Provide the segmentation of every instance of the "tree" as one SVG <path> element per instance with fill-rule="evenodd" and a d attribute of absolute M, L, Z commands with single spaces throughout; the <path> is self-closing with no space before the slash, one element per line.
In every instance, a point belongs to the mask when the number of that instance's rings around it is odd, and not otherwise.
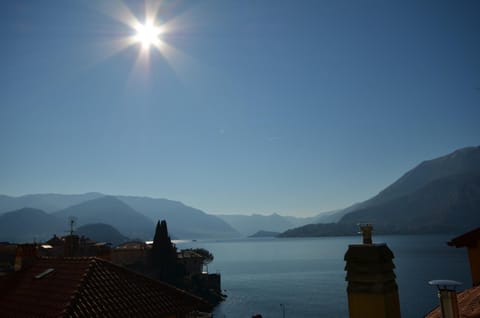
<path fill-rule="evenodd" d="M 153 243 L 150 255 L 151 264 L 159 279 L 169 282 L 174 282 L 178 277 L 178 271 L 176 249 L 172 243 L 168 234 L 167 224 L 165 220 L 157 222 Z"/>

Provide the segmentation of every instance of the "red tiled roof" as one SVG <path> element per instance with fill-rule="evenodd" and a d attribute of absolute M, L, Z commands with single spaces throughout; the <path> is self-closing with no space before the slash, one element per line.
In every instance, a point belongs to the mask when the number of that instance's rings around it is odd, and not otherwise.
<path fill-rule="evenodd" d="M 166 284 L 159 282 L 97 258 L 43 258 L 38 260 L 30 267 L 0 279 L 0 317 L 99 317 L 166 317 L 172 315 L 182 315 L 198 309 L 208 310 L 209 305 L 199 298 Z M 55 270 L 40 279 L 34 277 L 50 268 Z"/>
<path fill-rule="evenodd" d="M 465 290 L 457 295 L 458 306 L 459 308 L 460 317 L 465 318 L 480 318 L 480 286 L 476 286 Z M 425 316 L 425 318 L 441 318 L 440 308 L 436 307 L 435 309 Z"/>
<path fill-rule="evenodd" d="M 457 237 L 452 239 L 451 241 L 446 243 L 450 246 L 454 246 L 458 248 L 461 247 L 475 247 L 480 240 L 480 227 L 468 232 L 463 234 Z"/>

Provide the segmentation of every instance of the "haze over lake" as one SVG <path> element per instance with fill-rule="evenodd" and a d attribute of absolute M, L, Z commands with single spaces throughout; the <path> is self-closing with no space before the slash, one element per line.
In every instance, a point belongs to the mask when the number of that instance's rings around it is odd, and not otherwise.
<path fill-rule="evenodd" d="M 359 236 L 295 239 L 254 239 L 219 241 L 203 241 L 177 244 L 179 248 L 194 246 L 208 248 L 215 256 L 215 261 L 208 266 L 211 272 L 220 271 L 222 275 L 222 287 L 229 296 L 215 311 L 215 317 L 241 318 L 250 317 L 258 312 L 265 318 L 281 317 L 281 304 L 285 305 L 286 317 L 307 318 L 327 317 L 332 318 L 343 318 L 348 316 L 346 284 L 343 258 L 349 244 L 357 244 L 361 241 Z M 394 261 L 401 304 L 402 317 L 421 317 L 438 305 L 437 290 L 426 283 L 433 279 L 451 279 L 463 282 L 461 289 L 467 288 L 471 286 L 467 254 L 466 250 L 453 248 L 445 244 L 452 236 L 440 235 L 416 235 L 412 236 L 374 236 L 374 242 L 386 242 L 395 255 Z"/>

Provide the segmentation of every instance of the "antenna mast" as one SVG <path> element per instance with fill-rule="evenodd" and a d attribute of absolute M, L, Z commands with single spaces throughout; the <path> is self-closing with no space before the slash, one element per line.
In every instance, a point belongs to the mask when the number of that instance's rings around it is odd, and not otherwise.
<path fill-rule="evenodd" d="M 75 222 L 76 222 L 76 218 L 74 216 L 70 216 L 69 218 L 70 232 L 69 230 L 70 235 L 73 235 Z"/>

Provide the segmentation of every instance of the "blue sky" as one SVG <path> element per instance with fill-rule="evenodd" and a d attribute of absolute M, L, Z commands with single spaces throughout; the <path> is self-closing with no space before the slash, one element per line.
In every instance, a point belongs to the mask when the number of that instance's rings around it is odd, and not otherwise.
<path fill-rule="evenodd" d="M 373 196 L 421 161 L 446 154 L 457 148 L 480 145 L 480 1 L 249 1 L 161 1 L 156 22 L 166 26 L 161 38 L 168 50 L 149 49 L 149 59 L 139 58 L 142 46 L 138 43 L 116 52 L 115 44 L 136 32 L 118 18 L 128 9 L 140 22 L 145 20 L 145 5 L 139 1 L 18 1 L 0 2 L 0 32 L 2 39 L 0 55 L 0 193 L 11 195 L 52 192 L 61 193 L 80 193 L 95 191 L 111 194 L 143 195 L 178 200 L 211 213 L 278 213 L 288 215 L 310 215 L 347 206 Z"/>

